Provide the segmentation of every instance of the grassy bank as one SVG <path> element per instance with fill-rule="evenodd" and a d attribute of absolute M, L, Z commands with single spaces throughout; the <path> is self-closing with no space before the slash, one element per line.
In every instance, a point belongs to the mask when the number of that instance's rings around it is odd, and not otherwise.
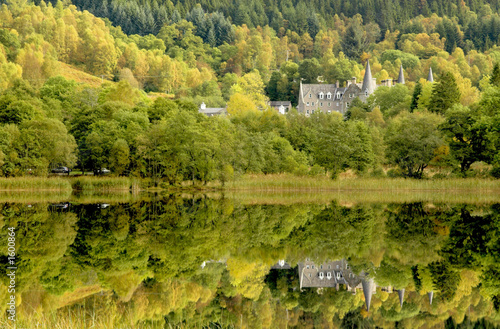
<path fill-rule="evenodd" d="M 82 191 L 97 191 L 120 190 L 140 190 L 141 180 L 137 179 L 125 177 L 102 177 L 84 176 L 79 177 L 69 178 L 70 183 L 73 190 Z"/>
<path fill-rule="evenodd" d="M 287 174 L 282 174 L 278 175 L 246 175 L 228 185 L 231 190 L 256 191 L 469 191 L 496 192 L 500 193 L 500 180 L 489 179 L 469 178 L 438 179 L 428 180 L 421 180 L 398 178 L 349 178 L 333 180 L 326 177 L 299 177 Z"/>
<path fill-rule="evenodd" d="M 47 178 L 41 177 L 14 177 L 12 178 L 0 178 L 0 191 L 33 191 L 37 190 L 52 191 L 65 191 L 63 190 L 71 191 L 72 187 L 70 181 L 67 179 L 56 177 Z"/>
<path fill-rule="evenodd" d="M 280 192 L 291 191 L 295 192 L 342 191 L 377 191 L 392 192 L 431 191 L 440 191 L 457 192 L 472 191 L 476 193 L 500 193 L 500 180 L 473 178 L 434 179 L 422 180 L 395 178 L 341 178 L 333 180 L 325 176 L 311 177 L 296 176 L 289 174 L 278 174 L 274 175 L 245 175 L 238 179 L 227 184 L 222 188 L 219 183 L 213 182 L 205 186 L 200 184 L 194 186 L 190 183 L 175 187 L 162 187 L 167 191 L 201 192 L 206 191 L 247 191 Z M 73 177 L 50 177 L 46 178 L 32 177 L 0 178 L 0 191 L 95 191 L 99 192 L 112 191 L 158 191 L 162 188 L 151 188 L 148 180 L 126 177 L 101 177 L 87 176 Z"/>

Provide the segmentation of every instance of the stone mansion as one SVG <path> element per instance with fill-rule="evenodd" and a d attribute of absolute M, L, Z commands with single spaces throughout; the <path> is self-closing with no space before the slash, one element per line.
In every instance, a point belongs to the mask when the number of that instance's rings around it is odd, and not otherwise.
<path fill-rule="evenodd" d="M 297 109 L 299 113 L 303 113 L 307 116 L 318 111 L 325 113 L 338 112 L 344 114 L 346 113 L 352 101 L 357 98 L 364 102 L 374 91 L 379 85 L 376 84 L 376 79 L 372 77 L 369 61 L 367 61 L 363 82 L 358 83 L 355 77 L 348 81 L 346 87 L 340 87 L 338 82 L 335 84 L 300 84 L 300 88 Z M 394 83 L 405 84 L 403 67 L 401 66 L 398 78 Z M 382 80 L 381 86 L 393 86 L 392 79 Z"/>

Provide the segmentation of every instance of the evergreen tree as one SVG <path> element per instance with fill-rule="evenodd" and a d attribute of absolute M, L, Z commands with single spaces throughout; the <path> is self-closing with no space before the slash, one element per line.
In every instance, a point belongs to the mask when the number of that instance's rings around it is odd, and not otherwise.
<path fill-rule="evenodd" d="M 410 112 L 412 112 L 418 107 L 418 103 L 420 96 L 422 92 L 422 86 L 420 82 L 418 82 L 415 87 L 413 93 L 412 100 L 410 106 Z"/>
<path fill-rule="evenodd" d="M 493 86 L 500 87 L 500 66 L 498 62 L 494 65 L 494 67 L 492 72 L 492 76 L 490 78 L 490 82 Z"/>
<path fill-rule="evenodd" d="M 452 73 L 448 72 L 443 74 L 439 82 L 435 84 L 432 93 L 429 109 L 431 111 L 443 114 L 450 108 L 455 104 L 460 103 L 460 92 L 457 85 L 454 77 Z"/>

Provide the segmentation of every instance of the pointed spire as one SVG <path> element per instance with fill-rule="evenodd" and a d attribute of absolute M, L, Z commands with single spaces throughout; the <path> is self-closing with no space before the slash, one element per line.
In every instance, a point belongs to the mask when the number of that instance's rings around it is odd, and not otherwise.
<path fill-rule="evenodd" d="M 373 86 L 373 82 L 369 60 L 367 60 L 366 68 L 365 69 L 365 73 L 362 86 L 362 92 L 366 92 L 369 94 L 373 93 L 374 89 Z"/>
<path fill-rule="evenodd" d="M 365 302 L 368 313 L 370 309 L 370 307 L 371 301 L 373 293 L 373 290 L 375 286 L 375 283 L 373 279 L 372 278 L 368 278 L 368 281 L 365 279 L 362 280 L 363 293 L 365 298 Z"/>
<path fill-rule="evenodd" d="M 398 294 L 401 308 L 402 308 L 404 300 L 405 289 L 400 289 L 402 290 L 398 290 Z"/>
<path fill-rule="evenodd" d="M 430 66 L 428 75 L 427 80 L 430 82 L 434 82 L 432 70 L 432 69 Z"/>
<path fill-rule="evenodd" d="M 433 297 L 433 293 L 434 295 L 433 291 L 432 291 L 428 293 L 429 301 L 430 305 L 432 305 Z"/>
<path fill-rule="evenodd" d="M 403 67 L 401 63 L 399 74 L 397 81 L 398 84 L 405 84 L 405 80 L 404 76 Z"/>

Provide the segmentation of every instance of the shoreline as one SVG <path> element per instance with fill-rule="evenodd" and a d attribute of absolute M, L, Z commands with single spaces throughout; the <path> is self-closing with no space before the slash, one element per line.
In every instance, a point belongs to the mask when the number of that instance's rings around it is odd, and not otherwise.
<path fill-rule="evenodd" d="M 180 186 L 169 186 L 162 182 L 154 188 L 152 181 L 148 179 L 125 177 L 26 177 L 0 178 L 0 192 L 63 191 L 79 192 L 84 191 L 106 191 L 167 192 L 179 193 L 188 192 L 206 193 L 215 192 L 292 192 L 296 193 L 319 192 L 326 193 L 339 192 L 463 192 L 500 193 L 500 180 L 485 178 L 460 178 L 426 179 L 421 180 L 400 178 L 375 178 L 355 177 L 331 179 L 325 176 L 315 177 L 306 177 L 287 174 L 279 174 L 275 175 L 245 175 L 223 186 L 217 182 L 211 182 L 205 185 L 186 182 Z"/>

